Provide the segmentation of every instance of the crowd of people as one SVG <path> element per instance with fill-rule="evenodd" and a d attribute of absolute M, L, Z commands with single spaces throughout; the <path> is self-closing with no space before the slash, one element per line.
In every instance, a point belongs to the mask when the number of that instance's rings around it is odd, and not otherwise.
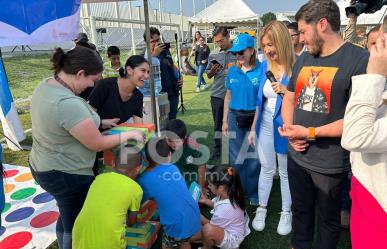
<path fill-rule="evenodd" d="M 217 48 L 211 52 L 200 32 L 196 32 L 192 51 L 198 71 L 196 92 L 208 87 L 202 74 L 213 80 L 210 101 L 214 126 L 214 146 L 211 151 L 211 159 L 228 158 L 228 164 L 208 167 L 202 156 L 201 145 L 190 137 L 184 122 L 176 118 L 180 88 L 184 81 L 157 29 L 150 28 L 150 45 L 153 64 L 158 65 L 161 78 L 161 91 L 167 93 L 170 106 L 169 120 L 165 133 L 145 144 L 145 154 L 133 153 L 127 146 L 117 150 L 115 166 L 111 173 L 98 172 L 102 150 L 115 148 L 129 140 L 144 141 L 144 134 L 136 130 L 114 135 L 104 135 L 104 131 L 125 122 L 142 123 L 143 95 L 140 91 L 149 79 L 151 71 L 148 61 L 142 56 L 134 55 L 128 58 L 125 64 L 120 62 L 120 49 L 114 46 L 107 48 L 108 61 L 104 63 L 93 45 L 89 43 L 86 34 L 78 35 L 75 47 L 67 52 L 58 47 L 51 58 L 53 75 L 43 80 L 33 93 L 31 104 L 31 112 L 33 143 L 29 163 L 32 174 L 38 184 L 55 198 L 60 214 L 56 226 L 57 241 L 60 249 L 79 248 L 125 248 L 124 227 L 136 223 L 136 213 L 144 200 L 154 199 L 158 206 L 163 233 L 162 240 L 163 248 L 191 249 L 191 244 L 200 243 L 204 249 L 212 248 L 237 249 L 251 232 L 250 227 L 259 232 L 265 229 L 267 211 L 275 173 L 279 171 L 282 206 L 277 228 L 278 235 L 292 235 L 290 248 L 297 249 L 336 249 L 342 224 L 343 211 L 350 214 L 350 226 L 352 249 L 381 249 L 387 246 L 387 91 L 387 21 L 371 29 L 362 41 L 355 32 L 356 16 L 351 16 L 343 38 L 340 32 L 340 10 L 333 0 L 310 0 L 297 11 L 295 23 L 271 22 L 264 27 L 258 40 L 265 60 L 258 60 L 258 49 L 252 36 L 240 33 L 232 42 L 227 27 L 216 27 L 213 32 L 213 40 Z M 188 188 L 192 181 L 197 181 L 203 190 L 198 204 L 192 197 Z M 212 209 L 210 220 L 202 215 L 199 209 L 207 205 Z M 249 205 L 257 209 L 251 222 L 246 211 Z M 149 166 L 139 175 L 141 165 L 145 160 Z M 0 151 L 0 178 L 4 177 Z M 4 202 L 4 193 L 0 193 L 0 211 Z M 122 161 L 129 153 L 131 160 Z M 221 141 L 227 140 L 228 148 Z"/>

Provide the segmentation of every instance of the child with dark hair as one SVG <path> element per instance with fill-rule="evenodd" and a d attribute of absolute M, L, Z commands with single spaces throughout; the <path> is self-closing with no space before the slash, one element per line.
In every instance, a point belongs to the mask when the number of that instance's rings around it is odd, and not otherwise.
<path fill-rule="evenodd" d="M 160 221 L 164 231 L 162 239 L 163 249 L 190 248 L 189 239 L 200 231 L 200 214 L 198 205 L 193 198 L 189 191 L 179 170 L 175 165 L 170 163 L 171 156 L 171 152 L 167 143 L 164 139 L 156 138 L 149 141 L 146 146 L 145 153 L 149 164 L 146 171 L 142 174 L 138 181 L 144 192 L 143 201 L 151 198 L 155 200 L 159 209 Z"/>
<path fill-rule="evenodd" d="M 205 183 L 205 176 L 206 168 L 204 164 L 205 160 L 204 160 L 202 148 L 200 146 L 195 140 L 189 137 L 185 123 L 182 120 L 176 119 L 169 121 L 166 126 L 166 141 L 173 151 L 172 158 L 172 162 L 176 163 L 177 166 L 180 170 L 183 175 L 186 182 L 188 186 L 194 181 L 198 181 L 199 184 L 204 190 L 207 194 Z"/>
<path fill-rule="evenodd" d="M 202 195 L 200 202 L 213 208 L 211 221 L 202 216 L 202 236 L 191 239 L 194 240 L 200 240 L 204 243 L 204 248 L 212 248 L 216 246 L 222 249 L 237 249 L 243 241 L 246 236 L 251 232 L 248 226 L 249 220 L 246 210 L 245 200 L 243 190 L 238 171 L 231 167 L 219 166 L 215 166 L 210 169 L 208 176 L 209 188 L 212 193 L 216 195 L 215 199 L 210 200 L 206 195 Z"/>
<path fill-rule="evenodd" d="M 112 172 L 99 174 L 91 185 L 83 206 L 75 222 L 73 230 L 73 239 L 72 248 L 77 249 L 119 248 L 123 249 L 126 248 L 125 233 L 125 223 L 132 226 L 136 221 L 136 212 L 139 210 L 143 193 L 141 188 L 135 180 L 139 174 L 142 162 L 142 158 L 137 147 L 127 147 L 121 146 L 120 150 L 117 150 L 115 154 L 116 162 Z"/>
<path fill-rule="evenodd" d="M 1 218 L 1 214 L 4 208 L 5 204 L 5 200 L 4 189 L 3 182 L 4 170 L 2 162 L 2 147 L 0 143 L 0 227 L 2 223 Z"/>
<path fill-rule="evenodd" d="M 118 77 L 119 75 L 119 69 L 121 68 L 120 55 L 120 49 L 116 46 L 109 46 L 107 50 L 107 56 L 109 60 L 110 61 L 105 62 L 104 65 L 103 78 Z"/>

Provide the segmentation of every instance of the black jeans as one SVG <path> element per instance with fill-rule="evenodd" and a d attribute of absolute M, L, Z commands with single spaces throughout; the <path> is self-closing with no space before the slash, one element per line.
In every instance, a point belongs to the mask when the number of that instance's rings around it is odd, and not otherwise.
<path fill-rule="evenodd" d="M 335 249 L 340 235 L 340 222 L 341 194 L 344 182 L 347 176 L 347 172 L 339 174 L 322 174 L 307 169 L 299 165 L 288 155 L 288 173 L 289 183 L 292 201 L 292 207 L 293 217 L 292 224 L 293 228 L 292 243 L 294 249 L 308 249 L 312 248 L 315 225 L 315 209 L 318 213 L 318 218 L 317 223 L 318 231 L 317 242 L 313 248 L 320 249 Z"/>
<path fill-rule="evenodd" d="M 224 99 L 216 97 L 211 96 L 211 105 L 213 118 L 214 124 L 214 133 L 215 131 L 214 137 L 215 135 L 214 142 L 214 149 L 213 153 L 216 154 L 220 154 L 221 150 L 221 139 L 222 125 L 223 117 L 224 103 Z"/>
<path fill-rule="evenodd" d="M 35 172 L 30 165 L 31 173 L 38 184 L 55 198 L 58 206 L 60 215 L 57 221 L 56 227 L 56 231 L 58 239 L 59 248 L 71 248 L 71 234 L 75 220 L 81 210 L 90 186 L 94 179 L 94 176 L 81 175 L 64 173 L 64 172 L 53 170 L 45 172 Z"/>
<path fill-rule="evenodd" d="M 176 96 L 168 96 L 169 103 L 170 105 L 169 120 L 176 119 L 176 117 L 178 110 L 179 97 L 178 95 Z"/>

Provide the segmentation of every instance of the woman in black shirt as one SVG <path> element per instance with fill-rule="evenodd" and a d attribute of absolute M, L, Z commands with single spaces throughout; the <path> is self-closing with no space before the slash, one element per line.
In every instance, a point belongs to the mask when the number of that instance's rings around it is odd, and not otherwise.
<path fill-rule="evenodd" d="M 142 123 L 143 111 L 143 94 L 136 87 L 144 87 L 144 81 L 149 79 L 150 68 L 148 62 L 144 57 L 138 55 L 134 55 L 129 57 L 125 64 L 125 67 L 119 69 L 119 77 L 117 77 L 102 79 L 96 86 L 89 97 L 89 103 L 95 110 L 101 118 L 101 123 L 100 130 L 103 131 L 111 128 L 121 123 L 127 122 L 130 118 L 133 118 L 134 123 Z M 102 158 L 102 153 L 98 151 L 93 170 L 94 174 L 98 175 L 99 172 L 98 167 L 100 158 Z"/>
<path fill-rule="evenodd" d="M 142 123 L 143 111 L 143 94 L 136 87 L 144 87 L 144 81 L 149 80 L 149 65 L 147 61 L 144 57 L 137 55 L 133 55 L 127 60 L 124 68 L 120 68 L 119 72 L 120 76 L 111 78 L 102 79 L 97 85 L 89 97 L 89 103 L 96 111 L 102 120 L 102 123 L 100 129 L 105 130 L 115 126 L 118 124 L 126 122 L 132 117 L 135 123 Z"/>

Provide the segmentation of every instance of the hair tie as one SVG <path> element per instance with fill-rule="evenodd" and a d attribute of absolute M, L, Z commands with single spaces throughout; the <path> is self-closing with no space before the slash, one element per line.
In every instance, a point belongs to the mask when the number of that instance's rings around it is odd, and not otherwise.
<path fill-rule="evenodd" d="M 227 169 L 227 173 L 229 176 L 233 176 L 233 171 L 232 167 L 228 167 Z"/>

